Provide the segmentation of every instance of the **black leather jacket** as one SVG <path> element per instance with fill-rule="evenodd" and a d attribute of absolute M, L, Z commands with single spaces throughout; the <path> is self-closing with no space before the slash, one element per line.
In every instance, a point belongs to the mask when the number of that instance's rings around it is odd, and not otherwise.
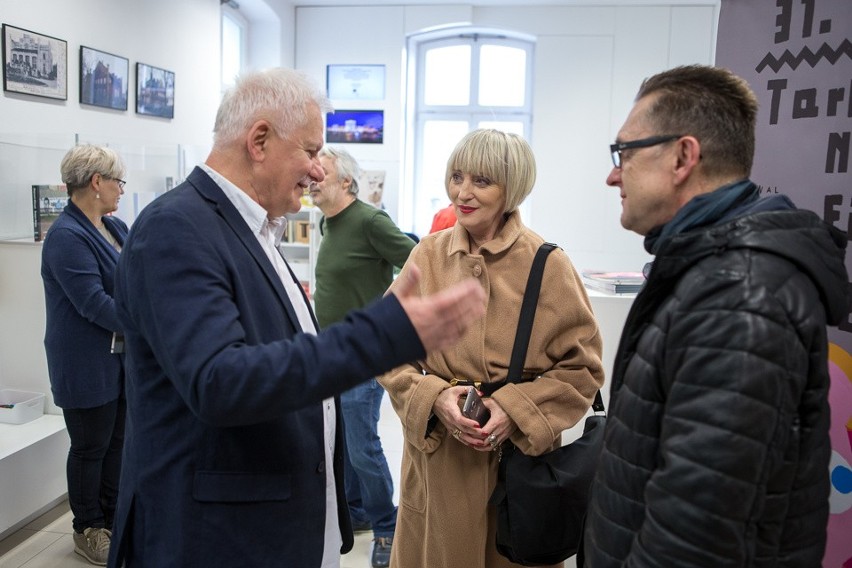
<path fill-rule="evenodd" d="M 661 245 L 646 285 L 632 306 L 616 357 L 606 437 L 589 511 L 585 543 L 586 567 L 640 566 L 669 567 L 775 566 L 813 568 L 819 566 L 824 552 L 828 511 L 830 446 L 826 323 L 836 324 L 847 315 L 847 277 L 844 261 L 845 236 L 808 211 L 791 210 L 757 213 L 678 235 Z"/>

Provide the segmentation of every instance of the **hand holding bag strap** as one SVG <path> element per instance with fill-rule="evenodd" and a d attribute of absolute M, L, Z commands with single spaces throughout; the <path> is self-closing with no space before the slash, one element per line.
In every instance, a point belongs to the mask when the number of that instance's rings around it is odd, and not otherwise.
<path fill-rule="evenodd" d="M 543 276 L 544 266 L 548 255 L 559 246 L 546 242 L 539 247 L 534 258 L 528 279 L 521 308 L 520 315 L 508 371 L 507 382 L 519 382 L 522 375 L 523 366 L 526 356 Z M 606 412 L 599 390 L 592 405 L 594 412 Z"/>

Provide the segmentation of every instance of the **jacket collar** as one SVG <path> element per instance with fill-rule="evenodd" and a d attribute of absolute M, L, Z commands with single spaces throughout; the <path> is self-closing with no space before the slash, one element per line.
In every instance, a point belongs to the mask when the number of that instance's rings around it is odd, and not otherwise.
<path fill-rule="evenodd" d="M 201 167 L 196 167 L 186 179 L 202 197 L 212 203 L 225 222 L 252 256 L 278 296 L 288 315 L 294 328 L 298 332 L 303 331 L 296 314 L 281 280 L 246 221 L 224 192 L 210 176 Z M 295 280 L 292 270 L 285 258 L 285 263 L 291 276 Z M 315 326 L 319 328 L 312 310 L 309 310 Z"/>
<path fill-rule="evenodd" d="M 119 253 L 113 246 L 109 244 L 81 209 L 69 198 L 67 204 L 64 210 L 66 214 L 78 224 L 92 239 L 99 246 L 117 258 Z M 105 215 L 102 219 L 107 229 L 116 239 L 119 245 L 123 248 L 125 237 L 124 232 L 116 229 L 117 222 L 110 217 Z"/>
<path fill-rule="evenodd" d="M 494 255 L 501 253 L 509 249 L 517 240 L 523 231 L 523 225 L 521 221 L 519 211 L 517 210 L 506 214 L 506 220 L 504 226 L 493 239 L 483 244 L 480 251 Z M 449 250 L 449 255 L 458 254 L 470 254 L 469 233 L 458 221 L 453 227 Z"/>
<path fill-rule="evenodd" d="M 836 325 L 838 319 L 847 316 L 846 291 L 848 281 L 845 259 L 846 237 L 841 231 L 824 222 L 813 211 L 793 209 L 767 210 L 741 216 L 720 224 L 675 236 L 661 246 L 649 276 L 648 287 L 657 279 L 678 279 L 682 273 L 701 259 L 724 250 L 750 249 L 772 254 L 786 259 L 798 266 L 811 280 L 820 292 L 827 311 L 829 324 Z"/>

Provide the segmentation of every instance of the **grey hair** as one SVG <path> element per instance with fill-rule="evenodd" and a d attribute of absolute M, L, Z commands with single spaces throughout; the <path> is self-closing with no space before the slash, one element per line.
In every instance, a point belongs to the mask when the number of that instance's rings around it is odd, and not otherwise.
<path fill-rule="evenodd" d="M 505 214 L 514 211 L 530 193 L 536 180 L 536 164 L 534 155 L 528 143 L 519 135 L 492 129 L 478 129 L 467 134 L 456 146 L 448 160 L 445 179 L 445 187 L 449 196 L 450 181 L 454 172 L 459 172 L 484 176 L 503 189 L 506 197 Z"/>
<path fill-rule="evenodd" d="M 235 85 L 224 94 L 218 110 L 214 126 L 214 146 L 219 147 L 233 142 L 245 133 L 257 120 L 267 120 L 278 136 L 284 137 L 291 131 L 306 123 L 309 117 L 308 111 L 311 104 L 315 104 L 323 114 L 334 110 L 327 96 L 303 73 L 290 69 L 278 67 L 261 71 L 254 71 L 246 73 L 237 78 Z"/>
<path fill-rule="evenodd" d="M 324 156 L 334 159 L 337 170 L 337 176 L 339 180 L 350 180 L 351 182 L 348 192 L 357 196 L 359 189 L 359 185 L 358 181 L 361 175 L 361 170 L 355 158 L 347 151 L 343 149 L 325 146 L 319 151 L 319 156 Z"/>
<path fill-rule="evenodd" d="M 123 178 L 126 170 L 121 157 L 112 149 L 105 147 L 88 144 L 84 144 L 73 147 L 66 153 L 61 162 L 60 169 L 62 182 L 66 184 L 69 197 L 78 189 L 88 186 L 93 176 L 99 174 L 107 178 L 114 179 Z"/>

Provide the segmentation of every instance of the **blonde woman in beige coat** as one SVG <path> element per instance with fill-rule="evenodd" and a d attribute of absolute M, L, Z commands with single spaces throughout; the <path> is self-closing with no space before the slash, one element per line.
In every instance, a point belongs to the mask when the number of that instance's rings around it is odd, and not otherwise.
<path fill-rule="evenodd" d="M 405 438 L 400 491 L 400 504 L 391 560 L 391 568 L 497 568 L 515 566 L 497 552 L 494 541 L 496 512 L 487 502 L 496 484 L 499 446 L 509 438 L 521 451 L 534 456 L 559 446 L 562 431 L 580 421 L 604 380 L 601 362 L 601 338 L 588 298 L 573 265 L 563 251 L 555 250 L 547 260 L 523 376 L 532 380 L 504 386 L 483 399 L 492 416 L 484 426 L 462 416 L 460 408 L 470 380 L 496 384 L 506 379 L 523 294 L 533 257 L 543 239 L 522 224 L 517 207 L 530 192 L 535 180 L 535 160 L 527 143 L 518 136 L 493 130 L 477 130 L 462 138 L 449 159 L 445 185 L 459 222 L 452 228 L 425 237 L 413 251 L 392 289 L 417 265 L 421 269 L 420 293 L 429 294 L 470 276 L 477 278 L 487 293 L 487 314 L 469 329 L 455 348 L 430 354 L 426 360 L 400 367 L 380 378 L 401 421 Z"/>

